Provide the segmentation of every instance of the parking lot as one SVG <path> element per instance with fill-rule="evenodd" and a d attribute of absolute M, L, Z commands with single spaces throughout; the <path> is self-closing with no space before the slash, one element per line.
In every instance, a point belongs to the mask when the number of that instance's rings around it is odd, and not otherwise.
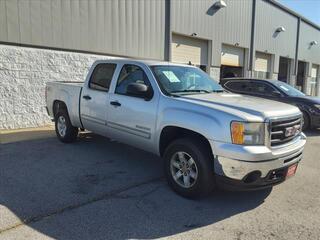
<path fill-rule="evenodd" d="M 63 144 L 56 139 L 52 128 L 36 129 L 26 132 L 5 132 L 1 135 L 0 156 L 0 239 L 153 239 L 157 238 L 192 239 L 320 239 L 320 166 L 319 162 L 320 130 L 308 132 L 308 140 L 303 160 L 299 166 L 296 176 L 270 190 L 254 192 L 233 192 L 217 191 L 207 198 L 199 200 L 187 200 L 173 193 L 168 187 L 164 179 L 161 160 L 153 155 L 90 133 L 82 134 L 75 144 Z"/>

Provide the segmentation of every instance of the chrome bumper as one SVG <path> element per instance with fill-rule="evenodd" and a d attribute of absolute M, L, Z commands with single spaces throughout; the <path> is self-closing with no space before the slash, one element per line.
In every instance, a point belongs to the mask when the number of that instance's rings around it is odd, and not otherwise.
<path fill-rule="evenodd" d="M 243 146 L 226 143 L 211 141 L 210 142 L 215 158 L 214 165 L 216 174 L 238 180 L 242 180 L 250 173 L 256 171 L 261 171 L 261 178 L 265 177 L 272 170 L 286 167 L 298 162 L 302 159 L 302 154 L 306 141 L 306 137 L 302 132 L 294 141 L 283 146 L 279 146 L 270 148 L 265 146 Z"/>

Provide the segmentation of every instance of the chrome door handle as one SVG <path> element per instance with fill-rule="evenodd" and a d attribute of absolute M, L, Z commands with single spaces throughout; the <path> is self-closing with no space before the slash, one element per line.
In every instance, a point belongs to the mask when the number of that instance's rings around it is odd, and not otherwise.
<path fill-rule="evenodd" d="M 121 105 L 122 104 L 117 101 L 111 101 L 110 104 L 116 107 L 120 107 Z"/>
<path fill-rule="evenodd" d="M 89 95 L 85 95 L 82 97 L 86 100 L 91 100 L 91 97 Z"/>

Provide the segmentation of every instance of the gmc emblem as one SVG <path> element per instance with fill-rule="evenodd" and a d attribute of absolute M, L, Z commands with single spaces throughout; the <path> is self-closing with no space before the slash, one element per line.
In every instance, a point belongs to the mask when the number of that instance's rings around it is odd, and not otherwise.
<path fill-rule="evenodd" d="M 298 134 L 300 129 L 300 125 L 294 125 L 296 126 L 286 128 L 285 131 L 285 137 L 289 137 L 294 136 Z"/>

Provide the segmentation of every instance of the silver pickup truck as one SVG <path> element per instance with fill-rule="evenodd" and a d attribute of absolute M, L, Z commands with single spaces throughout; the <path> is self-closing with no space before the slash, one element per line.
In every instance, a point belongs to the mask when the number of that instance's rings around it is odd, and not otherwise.
<path fill-rule="evenodd" d="M 46 87 L 47 113 L 54 119 L 57 137 L 63 142 L 71 142 L 76 140 L 79 129 L 91 131 L 156 154 L 163 158 L 166 178 L 170 186 L 178 193 L 186 197 L 196 197 L 210 192 L 217 186 L 237 190 L 250 190 L 270 187 L 280 183 L 295 174 L 299 162 L 302 158 L 303 149 L 306 142 L 306 136 L 301 132 L 302 116 L 298 108 L 283 103 L 229 93 L 205 73 L 196 67 L 165 62 L 115 59 L 96 61 L 92 66 L 84 83 L 66 82 L 49 82 Z"/>

